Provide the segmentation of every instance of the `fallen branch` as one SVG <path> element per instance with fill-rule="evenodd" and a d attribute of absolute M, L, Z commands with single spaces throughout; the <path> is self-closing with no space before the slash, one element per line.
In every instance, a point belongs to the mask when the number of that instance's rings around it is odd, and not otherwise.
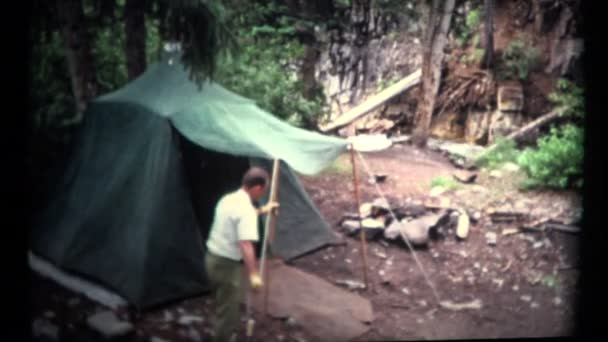
<path fill-rule="evenodd" d="M 560 108 L 546 114 L 527 124 L 518 130 L 512 133 L 505 137 L 505 139 L 510 140 L 518 141 L 532 131 L 554 121 L 559 118 L 562 112 Z M 497 146 L 496 144 L 492 144 L 483 151 L 477 158 L 478 159 L 491 153 Z"/>
<path fill-rule="evenodd" d="M 324 127 L 319 127 L 322 132 L 326 133 L 347 125 L 356 119 L 370 112 L 395 96 L 403 92 L 420 83 L 421 77 L 421 70 L 419 69 L 400 81 L 377 94 L 338 118 L 332 123 Z"/>

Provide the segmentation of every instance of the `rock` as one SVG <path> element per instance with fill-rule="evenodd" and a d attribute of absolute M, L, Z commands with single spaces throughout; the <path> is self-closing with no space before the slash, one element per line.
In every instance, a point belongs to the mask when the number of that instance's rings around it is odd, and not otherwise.
<path fill-rule="evenodd" d="M 134 326 L 131 323 L 119 320 L 117 316 L 111 311 L 103 311 L 95 314 L 87 318 L 87 325 L 92 329 L 100 333 L 107 338 L 111 338 L 124 335 L 132 331 Z"/>
<path fill-rule="evenodd" d="M 468 256 L 469 255 L 465 252 L 467 251 L 461 250 L 460 249 L 459 253 L 463 258 L 467 258 Z"/>
<path fill-rule="evenodd" d="M 466 239 L 468 235 L 469 231 L 470 224 L 469 217 L 465 211 L 461 210 L 459 215 L 458 220 L 456 231 L 456 234 L 458 238 L 462 239 Z"/>
<path fill-rule="evenodd" d="M 502 177 L 502 173 L 498 170 L 491 170 L 489 176 L 492 178 L 500 178 Z"/>
<path fill-rule="evenodd" d="M 187 331 L 187 335 L 186 335 L 189 341 L 194 342 L 202 342 L 202 338 L 199 332 L 193 328 L 192 327 Z"/>
<path fill-rule="evenodd" d="M 452 301 L 448 300 L 441 301 L 439 304 L 444 308 L 451 310 L 458 311 L 468 309 L 478 310 L 482 308 L 483 305 L 481 300 L 479 299 L 475 299 L 471 301 L 466 303 L 453 303 Z"/>
<path fill-rule="evenodd" d="M 424 300 L 419 300 L 418 302 L 420 306 L 425 307 L 428 305 L 426 301 Z"/>
<path fill-rule="evenodd" d="M 553 304 L 556 306 L 560 306 L 562 303 L 562 299 L 558 297 L 555 297 L 553 300 Z"/>
<path fill-rule="evenodd" d="M 189 325 L 194 322 L 196 322 L 200 323 L 204 321 L 205 320 L 201 317 L 192 315 L 186 315 L 181 317 L 180 317 L 177 322 L 178 324 L 183 325 Z"/>
<path fill-rule="evenodd" d="M 485 235 L 486 241 L 488 245 L 495 246 L 497 242 L 497 234 L 493 232 L 487 232 Z"/>
<path fill-rule="evenodd" d="M 405 288 L 400 289 L 402 290 L 400 291 L 406 295 L 410 295 L 410 293 L 409 289 L 404 287 Z"/>
<path fill-rule="evenodd" d="M 477 177 L 477 173 L 468 171 L 461 170 L 457 170 L 452 174 L 455 179 L 461 182 L 466 184 L 473 183 Z"/>
<path fill-rule="evenodd" d="M 496 284 L 499 288 L 503 288 L 502 287 L 504 283 L 504 280 L 499 278 L 496 278 L 491 281 Z"/>
<path fill-rule="evenodd" d="M 468 143 L 475 144 L 484 143 L 487 136 L 489 125 L 490 119 L 493 112 L 485 111 L 473 111 L 473 110 L 468 113 L 465 124 L 465 139 Z"/>
<path fill-rule="evenodd" d="M 73 297 L 75 298 L 71 298 L 68 302 L 68 306 L 70 307 L 74 307 L 76 306 L 80 303 L 80 299 L 77 297 Z"/>
<path fill-rule="evenodd" d="M 481 266 L 479 262 L 475 262 L 473 266 L 474 268 L 479 269 L 481 268 Z"/>
<path fill-rule="evenodd" d="M 539 242 L 535 242 L 532 247 L 534 248 L 532 249 L 537 249 L 543 247 L 544 243 L 541 241 L 537 241 Z"/>
<path fill-rule="evenodd" d="M 507 228 L 502 231 L 502 235 L 505 236 L 511 235 L 514 234 L 518 233 L 521 231 L 517 228 Z"/>
<path fill-rule="evenodd" d="M 46 319 L 42 319 L 38 318 L 40 319 L 35 319 L 32 323 L 32 335 L 37 338 L 43 336 L 48 338 L 52 340 L 58 340 L 59 336 L 59 328 L 55 325 Z"/>
<path fill-rule="evenodd" d="M 519 290 L 519 286 L 517 285 L 515 285 L 512 287 L 513 291 L 517 292 Z"/>
<path fill-rule="evenodd" d="M 488 143 L 491 144 L 495 143 L 498 136 L 506 136 L 515 131 L 519 128 L 523 120 L 523 115 L 519 112 L 505 112 L 497 110 L 492 114 L 488 131 Z"/>
<path fill-rule="evenodd" d="M 365 284 L 359 281 L 349 280 L 338 280 L 334 282 L 337 284 L 346 286 L 348 289 L 352 290 L 361 289 L 365 289 Z"/>
<path fill-rule="evenodd" d="M 535 302 L 532 302 L 530 306 L 531 308 L 536 309 L 534 308 L 539 308 L 539 304 Z"/>
<path fill-rule="evenodd" d="M 517 164 L 510 162 L 506 162 L 500 169 L 506 172 L 517 172 L 521 169 L 520 168 Z"/>
<path fill-rule="evenodd" d="M 387 200 L 380 198 L 378 198 L 373 201 L 371 210 L 373 215 L 378 216 L 376 215 L 381 215 L 385 214 L 389 212 L 390 208 L 389 204 Z"/>
<path fill-rule="evenodd" d="M 384 253 L 376 249 L 374 249 L 374 254 L 380 258 L 385 259 L 387 258 L 387 255 Z"/>
<path fill-rule="evenodd" d="M 430 197 L 436 197 L 446 192 L 446 189 L 444 187 L 440 186 L 437 186 L 432 188 L 429 194 Z"/>
<path fill-rule="evenodd" d="M 150 339 L 150 342 L 170 342 L 167 340 L 163 339 L 156 336 L 152 336 Z"/>
<path fill-rule="evenodd" d="M 522 301 L 529 302 L 533 299 L 532 298 L 530 295 L 522 295 L 520 298 Z"/>
<path fill-rule="evenodd" d="M 359 211 L 362 218 L 365 218 L 371 216 L 373 203 L 366 202 L 361 205 Z"/>
<path fill-rule="evenodd" d="M 286 325 L 287 325 L 291 327 L 295 327 L 297 325 L 297 321 L 293 317 L 289 317 L 286 321 Z"/>
<path fill-rule="evenodd" d="M 392 223 L 384 230 L 383 234 L 384 238 L 388 239 L 389 240 L 393 240 L 400 236 L 400 231 L 402 226 L 408 223 L 403 220 L 398 222 L 396 221 Z"/>
<path fill-rule="evenodd" d="M 364 230 L 365 236 L 367 240 L 371 240 L 376 238 L 384 229 L 384 223 L 376 219 L 371 218 L 367 218 L 362 221 L 362 226 Z"/>
<path fill-rule="evenodd" d="M 356 234 L 359 230 L 360 229 L 360 225 L 359 221 L 353 220 L 344 220 L 341 225 L 345 230 L 347 234 L 348 235 L 352 235 Z"/>
<path fill-rule="evenodd" d="M 497 102 L 498 110 L 504 112 L 521 112 L 523 108 L 524 102 L 524 94 L 522 86 L 519 84 L 515 84 L 513 85 L 503 85 L 498 87 L 497 96 Z"/>
<path fill-rule="evenodd" d="M 353 262 L 351 260 L 347 258 L 346 260 L 345 258 L 345 262 L 350 264 L 351 263 Z"/>
<path fill-rule="evenodd" d="M 174 316 L 173 315 L 170 311 L 166 310 L 164 312 L 164 316 L 163 320 L 166 322 L 170 322 L 174 320 Z"/>

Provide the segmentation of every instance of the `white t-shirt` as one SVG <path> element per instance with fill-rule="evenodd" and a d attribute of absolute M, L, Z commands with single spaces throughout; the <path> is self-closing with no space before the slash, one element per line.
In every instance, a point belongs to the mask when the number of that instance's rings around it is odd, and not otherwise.
<path fill-rule="evenodd" d="M 258 241 L 257 213 L 248 194 L 241 188 L 222 197 L 216 206 L 212 226 L 206 246 L 210 252 L 216 255 L 238 261 L 242 260 L 242 254 L 239 247 L 239 241 L 247 240 L 250 241 Z"/>

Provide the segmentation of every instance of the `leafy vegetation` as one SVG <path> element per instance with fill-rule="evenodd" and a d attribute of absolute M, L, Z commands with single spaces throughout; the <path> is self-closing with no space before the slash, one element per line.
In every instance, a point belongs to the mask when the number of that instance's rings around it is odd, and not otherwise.
<path fill-rule="evenodd" d="M 483 18 L 483 13 L 482 9 L 478 8 L 474 8 L 469 11 L 463 21 L 459 22 L 460 24 L 455 25 L 454 29 L 456 37 L 455 38 L 456 43 L 460 48 L 465 47 L 470 40 L 472 40 L 472 46 L 476 48 L 479 43 L 479 36 L 478 32 L 481 22 Z"/>
<path fill-rule="evenodd" d="M 478 167 L 486 167 L 490 169 L 495 169 L 508 162 L 516 162 L 520 152 L 517 150 L 515 142 L 511 140 L 507 139 L 503 137 L 497 137 L 495 145 L 497 146 L 491 151 L 487 153 L 480 156 L 475 162 Z"/>
<path fill-rule="evenodd" d="M 456 189 L 460 187 L 460 184 L 456 182 L 453 178 L 445 176 L 439 176 L 432 179 L 431 184 L 431 188 L 440 187 L 441 187 L 447 190 L 451 190 Z"/>
<path fill-rule="evenodd" d="M 573 187 L 578 188 L 582 187 L 583 181 L 582 175 L 584 152 L 584 129 L 577 122 L 584 117 L 584 93 L 582 88 L 565 79 L 560 79 L 557 83 L 555 91 L 550 94 L 549 98 L 555 106 L 562 108 L 562 115 L 572 118 L 572 122 L 558 128 L 553 127 L 548 134 L 538 139 L 537 148 L 528 148 L 520 156 L 518 161 L 528 175 L 528 179 L 523 185 L 528 188 L 538 187 L 563 188 Z"/>
<path fill-rule="evenodd" d="M 500 79 L 518 79 L 523 80 L 527 79 L 530 72 L 535 70 L 540 65 L 540 51 L 535 47 L 530 44 L 530 40 L 527 36 L 520 35 L 520 36 L 512 40 L 505 49 L 502 56 L 502 65 L 498 72 Z"/>

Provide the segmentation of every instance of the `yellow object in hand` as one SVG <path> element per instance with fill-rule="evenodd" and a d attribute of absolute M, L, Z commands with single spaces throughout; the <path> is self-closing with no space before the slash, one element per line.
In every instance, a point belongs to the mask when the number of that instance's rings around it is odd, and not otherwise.
<path fill-rule="evenodd" d="M 263 284 L 262 279 L 258 273 L 254 273 L 250 275 L 250 280 L 251 288 L 254 290 L 256 290 L 262 287 Z"/>

